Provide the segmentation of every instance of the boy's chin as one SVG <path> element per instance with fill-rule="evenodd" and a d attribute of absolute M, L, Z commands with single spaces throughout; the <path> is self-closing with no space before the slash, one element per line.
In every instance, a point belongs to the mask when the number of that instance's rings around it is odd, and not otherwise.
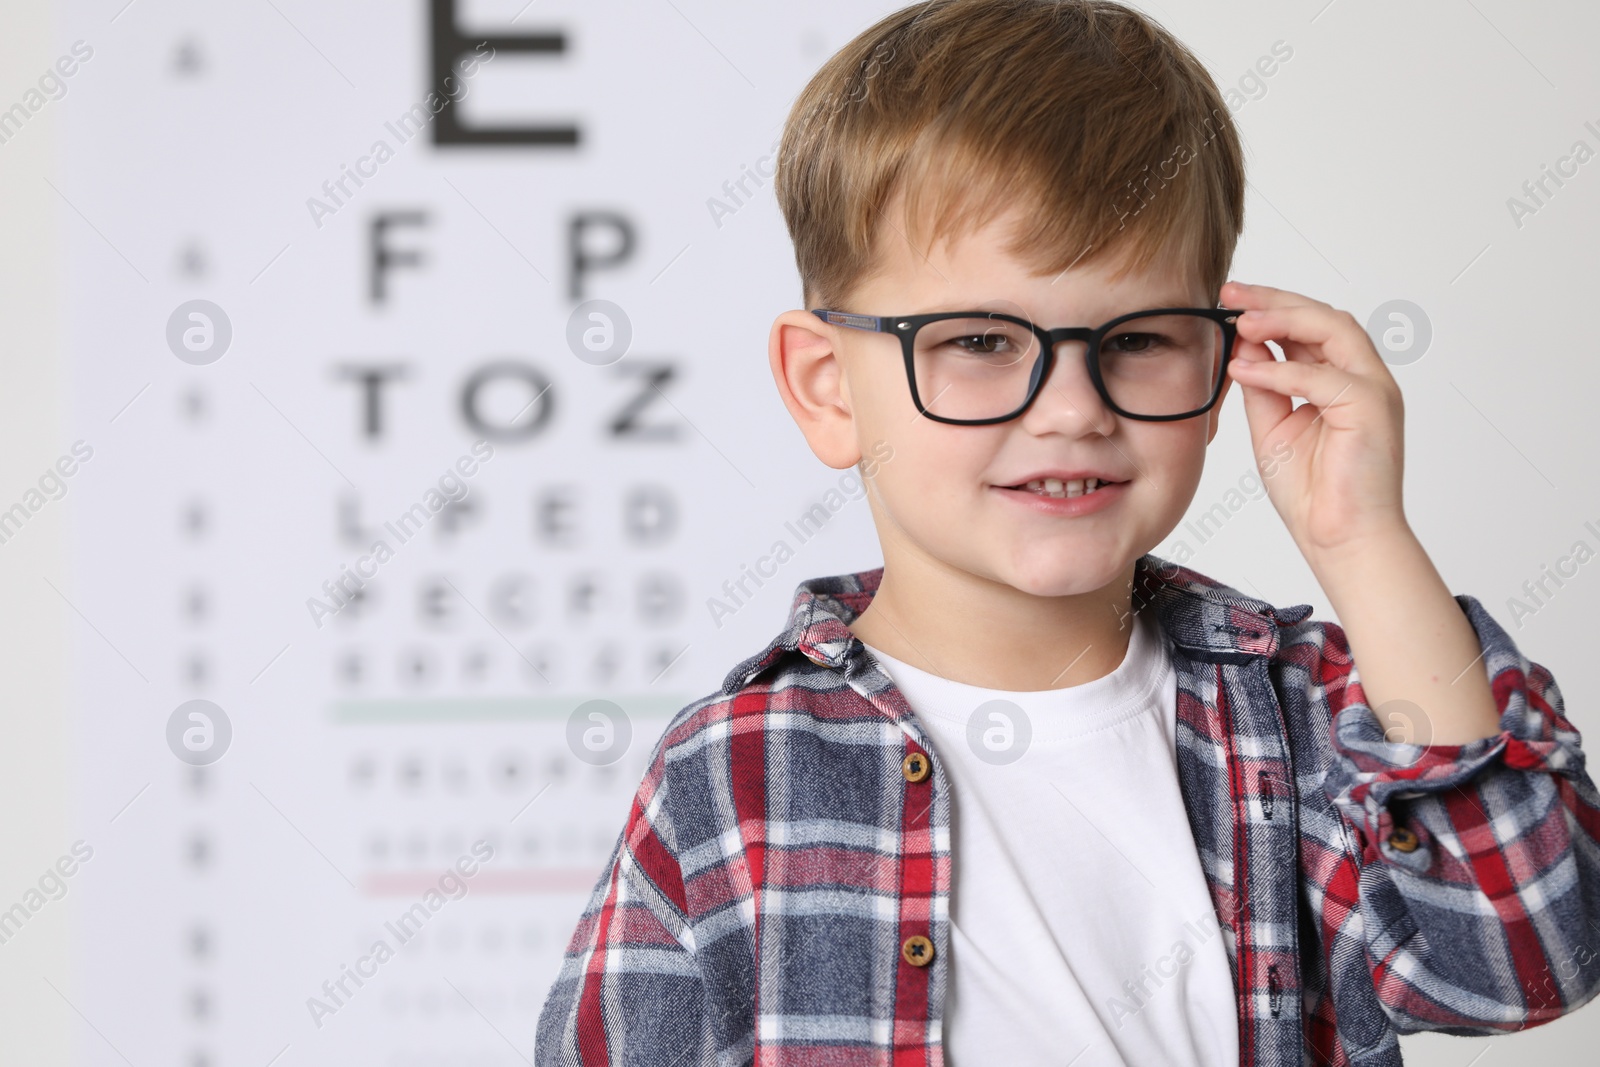
<path fill-rule="evenodd" d="M 1039 597 L 1056 597 L 1094 593 L 1123 578 L 1127 562 L 1107 550 L 1091 553 L 1079 553 L 1066 557 L 1057 552 L 1034 559 L 1014 560 L 999 569 L 998 579 L 1020 592 Z"/>

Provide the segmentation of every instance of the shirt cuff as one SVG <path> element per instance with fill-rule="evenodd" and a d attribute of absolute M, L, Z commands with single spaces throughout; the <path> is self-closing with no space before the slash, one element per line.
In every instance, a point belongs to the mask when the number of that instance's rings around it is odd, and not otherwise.
<path fill-rule="evenodd" d="M 1372 840 L 1384 842 L 1383 855 L 1412 867 L 1425 859 L 1409 830 L 1397 829 L 1387 809 L 1391 801 L 1424 796 L 1466 785 L 1487 768 L 1500 764 L 1515 770 L 1581 775 L 1585 757 L 1578 732 L 1561 712 L 1561 695 L 1547 669 L 1526 659 L 1512 639 L 1473 595 L 1454 596 L 1476 632 L 1483 655 L 1473 668 L 1487 671 L 1501 726 L 1497 734 L 1457 744 L 1429 744 L 1425 723 L 1405 723 L 1403 715 L 1386 717 L 1388 729 L 1366 702 L 1353 662 L 1346 680 L 1344 705 L 1332 722 L 1334 761 L 1323 784 L 1333 802 Z"/>

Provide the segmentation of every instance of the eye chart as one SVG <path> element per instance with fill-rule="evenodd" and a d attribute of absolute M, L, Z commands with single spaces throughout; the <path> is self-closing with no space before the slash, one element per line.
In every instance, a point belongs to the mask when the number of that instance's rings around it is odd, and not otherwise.
<path fill-rule="evenodd" d="M 800 298 L 770 179 L 781 120 L 810 71 L 868 19 L 842 3 L 806 10 L 684 3 L 254 2 L 236 5 L 118 0 L 60 9 L 63 66 L 61 196 L 72 418 L 73 578 L 77 782 L 75 1063 L 204 1066 L 364 1063 L 427 1067 L 524 1063 L 566 940 L 619 832 L 650 751 L 672 713 L 710 690 L 782 627 L 795 585 L 806 577 L 877 565 L 866 506 L 811 456 L 781 409 L 765 360 L 771 318 Z M 792 521 L 844 498 L 797 543 Z M 756 564 L 782 539 L 793 554 L 775 570 Z"/>

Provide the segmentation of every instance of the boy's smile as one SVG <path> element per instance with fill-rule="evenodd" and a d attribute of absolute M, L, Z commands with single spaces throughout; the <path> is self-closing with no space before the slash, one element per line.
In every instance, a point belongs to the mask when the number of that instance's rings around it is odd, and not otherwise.
<path fill-rule="evenodd" d="M 956 426 L 922 417 L 914 406 L 897 337 L 831 325 L 800 311 L 779 316 L 770 349 L 780 391 L 817 455 L 836 469 L 855 463 L 882 441 L 894 451 L 868 481 L 869 499 L 884 551 L 885 577 L 873 604 L 851 628 L 869 643 L 955 680 L 1002 689 L 1052 688 L 1090 680 L 1116 668 L 1126 648 L 1125 612 L 1135 559 L 1156 547 L 1181 520 L 1197 486 L 1224 399 L 1204 415 L 1164 423 L 1124 418 L 1109 409 L 1089 379 L 1082 342 L 1064 342 L 1035 402 L 1010 422 Z M 838 310 L 876 316 L 967 310 L 1010 312 L 1045 327 L 1098 325 L 1123 314 L 1150 308 L 1215 306 L 1193 271 L 1112 275 L 1117 264 L 1095 261 L 1044 275 L 1007 252 L 1007 239 L 1024 218 L 1013 212 L 918 254 L 897 226 L 882 226 L 875 270 Z M 927 620 L 961 616 L 947 635 Z M 982 619 L 975 649 L 970 620 Z"/>
<path fill-rule="evenodd" d="M 1108 504 L 1127 483 L 1129 479 L 1114 479 L 1102 469 L 1065 471 L 1057 468 L 1036 472 L 1014 485 L 992 487 L 1045 514 L 1076 515 L 1088 514 Z"/>

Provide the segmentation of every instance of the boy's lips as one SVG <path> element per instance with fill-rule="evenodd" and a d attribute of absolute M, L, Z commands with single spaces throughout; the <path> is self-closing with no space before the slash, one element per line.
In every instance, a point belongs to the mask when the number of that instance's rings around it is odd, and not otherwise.
<path fill-rule="evenodd" d="M 1128 479 L 1113 476 L 1111 472 L 1103 468 L 1052 468 L 1035 470 L 1011 485 L 996 484 L 991 486 L 1005 497 L 1046 515 L 1067 516 L 1085 515 L 1106 508 L 1125 493 Z"/>
<path fill-rule="evenodd" d="M 1012 482 L 1006 483 L 996 483 L 998 488 L 1023 489 L 1031 482 L 1041 482 L 1047 480 L 1054 480 L 1064 483 L 1095 478 L 1100 484 L 1121 484 L 1129 479 L 1115 476 L 1103 470 L 1087 469 L 1072 470 L 1060 469 L 1050 469 L 1032 472 Z"/>
<path fill-rule="evenodd" d="M 1052 516 L 1073 516 L 1084 515 L 1099 511 L 1113 504 L 1127 491 L 1127 482 L 1109 482 L 1090 490 L 1080 481 L 1078 487 L 1080 491 L 1073 493 L 1069 484 L 1052 479 L 1033 490 L 1024 485 L 1018 487 L 990 486 L 1003 497 L 1039 513 Z"/>

